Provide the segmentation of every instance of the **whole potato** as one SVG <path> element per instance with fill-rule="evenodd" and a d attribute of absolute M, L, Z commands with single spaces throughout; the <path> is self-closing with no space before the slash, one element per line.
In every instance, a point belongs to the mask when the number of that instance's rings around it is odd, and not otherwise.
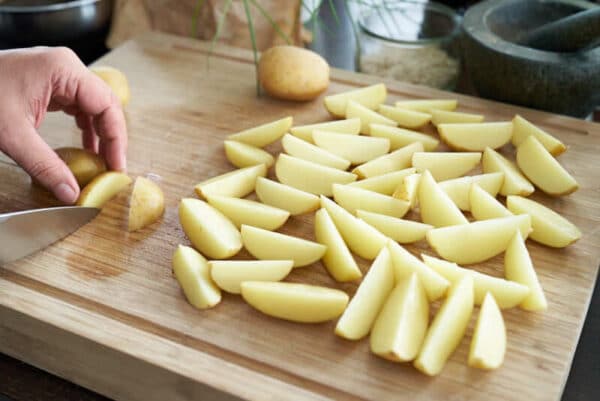
<path fill-rule="evenodd" d="M 106 66 L 94 66 L 89 69 L 102 79 L 106 83 L 109 85 L 120 101 L 123 107 L 127 105 L 130 99 L 130 90 L 127 78 L 124 73 L 114 67 Z"/>
<path fill-rule="evenodd" d="M 259 81 L 266 92 L 274 97 L 287 100 L 302 101 L 312 100 L 326 90 L 329 84 L 329 65 L 321 56 L 309 50 L 292 46 L 276 46 L 265 51 L 260 58 L 258 69 Z"/>
<path fill-rule="evenodd" d="M 80 148 L 70 147 L 56 148 L 55 151 L 60 158 L 64 161 L 72 172 L 81 188 L 88 184 L 91 180 L 101 173 L 106 171 L 106 166 L 104 160 L 96 154 Z"/>

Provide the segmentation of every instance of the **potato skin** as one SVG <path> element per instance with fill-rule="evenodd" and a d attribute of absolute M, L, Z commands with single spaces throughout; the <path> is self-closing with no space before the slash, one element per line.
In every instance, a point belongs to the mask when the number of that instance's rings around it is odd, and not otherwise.
<path fill-rule="evenodd" d="M 113 67 L 107 66 L 93 66 L 89 69 L 99 77 L 107 84 L 108 84 L 124 107 L 129 103 L 131 95 L 127 78 L 123 72 Z"/>
<path fill-rule="evenodd" d="M 54 150 L 61 159 L 62 159 L 72 172 L 81 188 L 83 188 L 94 178 L 98 175 L 106 171 L 106 166 L 104 160 L 98 155 L 84 149 L 72 147 L 55 148 Z"/>
<path fill-rule="evenodd" d="M 259 81 L 266 92 L 273 97 L 286 100 L 301 101 L 313 100 L 326 90 L 329 84 L 329 65 L 321 56 L 309 50 L 292 46 L 275 46 L 264 52 L 260 59 L 258 69 Z"/>

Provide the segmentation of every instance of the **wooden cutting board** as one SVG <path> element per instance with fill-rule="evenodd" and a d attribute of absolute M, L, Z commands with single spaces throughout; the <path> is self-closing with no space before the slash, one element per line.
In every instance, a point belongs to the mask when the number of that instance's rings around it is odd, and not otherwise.
<path fill-rule="evenodd" d="M 163 221 L 137 233 L 126 232 L 127 194 L 110 202 L 96 219 L 71 236 L 39 253 L 0 268 L 0 351 L 116 399 L 157 400 L 249 398 L 253 399 L 442 400 L 558 400 L 562 392 L 590 299 L 600 260 L 600 125 L 578 120 L 390 81 L 388 102 L 405 98 L 458 97 L 461 111 L 485 113 L 488 121 L 511 119 L 518 111 L 571 146 L 559 159 L 581 184 L 581 189 L 569 197 L 553 199 L 538 194 L 532 196 L 565 215 L 582 229 L 583 239 L 567 249 L 554 250 L 529 241 L 528 246 L 550 305 L 546 313 L 530 313 L 517 308 L 504 312 L 508 333 L 508 346 L 505 364 L 495 372 L 484 372 L 465 366 L 475 313 L 466 337 L 439 377 L 426 377 L 407 364 L 395 364 L 370 355 L 368 341 L 350 342 L 333 335 L 334 323 L 303 325 L 272 319 L 248 307 L 239 296 L 226 295 L 216 308 L 204 311 L 193 309 L 185 300 L 170 270 L 171 255 L 178 243 L 189 244 L 178 223 L 177 206 L 180 198 L 192 196 L 195 183 L 232 169 L 224 157 L 222 142 L 227 134 L 292 114 L 297 124 L 329 120 L 320 100 L 301 104 L 256 97 L 251 53 L 241 50 L 217 46 L 207 70 L 208 44 L 157 34 L 150 34 L 125 44 L 98 62 L 122 69 L 130 79 L 133 100 L 127 109 L 129 132 L 129 171 L 132 176 L 153 174 L 165 191 L 167 207 Z M 52 201 L 39 189 L 31 188 L 28 177 L 7 158 L 0 159 L 0 212 L 47 206 Z M 79 134 L 72 121 L 64 115 L 50 115 L 40 131 L 52 146 L 80 145 Z M 289 280 L 341 288 L 352 294 L 357 284 L 338 285 L 327 274 L 320 263 L 294 271 Z M 374 83 L 381 79 L 335 70 L 329 94 Z M 312 215 L 291 219 L 281 231 L 313 239 Z M 494 275 L 502 276 L 502 255 L 475 268 Z M 408 247 L 412 251 L 433 253 L 424 242 Z M 279 144 L 268 149 L 279 152 Z M 364 271 L 369 263 L 361 260 Z"/>

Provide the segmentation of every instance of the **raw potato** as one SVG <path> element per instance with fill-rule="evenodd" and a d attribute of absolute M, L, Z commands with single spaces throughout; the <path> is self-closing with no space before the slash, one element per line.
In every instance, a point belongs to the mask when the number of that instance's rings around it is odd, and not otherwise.
<path fill-rule="evenodd" d="M 435 109 L 433 109 L 428 111 L 431 115 L 431 121 L 434 126 L 438 126 L 439 124 L 456 123 L 479 123 L 484 121 L 484 115 L 466 113 Z"/>
<path fill-rule="evenodd" d="M 318 323 L 334 319 L 342 314 L 348 302 L 348 295 L 344 292 L 336 289 L 304 284 L 281 282 L 246 281 L 241 284 L 241 295 L 248 304 L 265 314 L 274 317 L 296 322 L 307 323 Z"/>
<path fill-rule="evenodd" d="M 228 136 L 227 139 L 245 143 L 249 145 L 261 148 L 270 144 L 281 138 L 291 127 L 293 123 L 293 117 L 286 117 L 281 119 L 242 131 Z"/>
<path fill-rule="evenodd" d="M 371 124 L 370 131 L 370 135 L 374 137 L 380 137 L 390 139 L 390 149 L 395 150 L 415 142 L 422 142 L 425 151 L 433 151 L 438 146 L 439 141 L 432 136 L 402 128 L 395 127 L 387 125 L 375 124 Z"/>
<path fill-rule="evenodd" d="M 300 139 L 290 134 L 285 134 L 281 141 L 283 149 L 286 153 L 292 156 L 326 166 L 342 170 L 346 170 L 350 165 L 350 161 L 345 159 L 322 148 Z"/>
<path fill-rule="evenodd" d="M 90 181 L 98 175 L 106 171 L 106 166 L 104 160 L 98 155 L 84 149 L 71 147 L 56 148 L 54 150 L 57 154 L 65 163 L 75 177 L 78 183 L 80 188 L 84 188 Z"/>
<path fill-rule="evenodd" d="M 428 113 L 432 110 L 442 110 L 453 111 L 457 108 L 458 102 L 454 99 L 428 99 L 426 100 L 415 100 L 397 101 L 395 104 L 396 107 L 399 107 Z"/>
<path fill-rule="evenodd" d="M 353 100 L 349 100 L 347 104 L 345 118 L 360 118 L 361 122 L 361 133 L 367 135 L 370 133 L 370 124 L 380 124 L 394 126 L 398 125 L 395 121 L 386 117 Z"/>
<path fill-rule="evenodd" d="M 403 169 L 361 180 L 346 185 L 356 187 L 380 193 L 386 195 L 392 195 L 405 177 L 416 172 L 416 169 L 412 168 L 406 168 L 408 169 Z"/>
<path fill-rule="evenodd" d="M 197 308 L 202 309 L 213 307 L 221 301 L 221 293 L 219 289 L 212 280 L 210 274 L 210 269 L 206 260 L 202 255 L 195 250 L 187 246 L 179 245 L 174 254 L 172 260 L 172 264 L 173 272 L 183 291 L 189 303 Z"/>
<path fill-rule="evenodd" d="M 358 135 L 348 135 L 337 133 L 322 131 L 313 131 L 313 140 L 317 146 L 340 157 L 350 161 L 353 165 L 364 163 L 386 154 L 390 149 L 390 141 L 386 138 L 380 138 Z"/>
<path fill-rule="evenodd" d="M 230 261 L 212 261 L 208 262 L 212 279 L 219 288 L 230 293 L 237 294 L 241 293 L 241 283 L 247 281 L 279 281 L 285 278 L 291 271 L 293 267 L 293 260 L 276 260 L 250 261 L 232 260 Z"/>
<path fill-rule="evenodd" d="M 310 212 L 319 208 L 320 202 L 319 197 L 313 194 L 302 191 L 287 185 L 276 182 L 263 177 L 257 177 L 255 191 L 260 201 L 266 204 L 288 211 L 292 215 L 298 215 Z"/>
<path fill-rule="evenodd" d="M 184 231 L 196 249 L 211 258 L 218 259 L 228 258 L 238 253 L 242 246 L 242 242 L 240 233 L 234 225 L 219 211 L 207 203 L 197 199 L 185 198 L 181 200 L 179 208 L 179 216 L 181 225 Z"/>
<path fill-rule="evenodd" d="M 128 222 L 128 232 L 136 231 L 153 223 L 159 219 L 163 215 L 165 207 L 163 192 L 157 184 L 146 178 L 142 177 L 138 177 L 135 182 L 130 199 Z"/>
<path fill-rule="evenodd" d="M 429 171 L 425 170 L 421 175 L 420 182 L 418 188 L 418 198 L 421 217 L 423 223 L 432 225 L 436 227 L 441 227 L 457 225 L 468 224 L 468 221 L 461 211 L 446 193 L 441 188 L 435 181 Z"/>
<path fill-rule="evenodd" d="M 502 186 L 504 179 L 504 174 L 500 172 L 493 173 L 469 176 L 462 177 L 440 182 L 439 185 L 449 196 L 460 209 L 466 211 L 470 210 L 469 192 L 472 184 L 477 184 L 492 196 L 496 196 Z"/>
<path fill-rule="evenodd" d="M 241 230 L 241 235 L 244 246 L 248 252 L 258 259 L 265 260 L 269 260 L 290 259 L 294 261 L 294 267 L 299 267 L 309 265 L 321 259 L 327 250 L 327 246 L 303 239 L 246 225 L 242 225 Z"/>
<path fill-rule="evenodd" d="M 427 330 L 429 319 L 429 302 L 423 287 L 415 272 L 408 277 L 398 282 L 386 301 L 373 326 L 370 337 L 370 346 L 373 353 L 386 359 L 397 362 L 404 362 L 413 360 L 419 352 Z"/>
<path fill-rule="evenodd" d="M 346 116 L 346 108 L 348 100 L 353 100 L 372 110 L 377 109 L 379 105 L 385 102 L 387 95 L 387 90 L 384 84 L 376 84 L 371 86 L 340 93 L 335 95 L 326 96 L 324 99 L 325 108 L 335 117 L 342 118 Z"/>
<path fill-rule="evenodd" d="M 424 149 L 422 142 L 416 142 L 396 150 L 388 154 L 372 160 L 353 169 L 352 172 L 363 178 L 369 178 L 393 172 L 411 167 L 412 157 L 415 152 L 422 152 Z"/>
<path fill-rule="evenodd" d="M 262 86 L 268 94 L 274 97 L 286 100 L 303 101 L 313 100 L 326 90 L 329 84 L 329 65 L 321 56 L 311 50 L 293 46 L 283 45 L 273 47 L 262 53 L 258 66 L 258 78 Z"/>
<path fill-rule="evenodd" d="M 104 204 L 130 185 L 132 181 L 130 177 L 123 173 L 111 171 L 102 173 L 97 176 L 83 188 L 77 201 L 78 206 L 102 208 Z"/>
<path fill-rule="evenodd" d="M 433 226 L 414 221 L 397 218 L 381 214 L 360 210 L 356 210 L 357 217 L 358 217 L 391 239 L 400 243 L 412 243 L 424 239 L 427 231 L 434 228 Z"/>
<path fill-rule="evenodd" d="M 420 172 L 424 170 L 428 170 L 436 181 L 442 181 L 460 177 L 476 167 L 481 161 L 481 152 L 415 152 L 412 157 L 412 166 L 416 168 Z"/>
<path fill-rule="evenodd" d="M 111 89 L 117 97 L 123 107 L 127 106 L 131 96 L 128 81 L 124 73 L 114 67 L 106 66 L 93 66 L 89 69 L 104 81 Z"/>
<path fill-rule="evenodd" d="M 441 139 L 450 147 L 455 150 L 462 151 L 482 151 L 486 148 L 498 149 L 510 142 L 512 135 L 512 122 L 489 122 L 487 123 L 465 123 L 441 124 L 437 126 Z"/>
<path fill-rule="evenodd" d="M 414 209 L 418 202 L 418 190 L 421 177 L 421 174 L 416 173 L 406 176 L 402 181 L 397 187 L 392 195 L 395 198 L 401 199 L 409 202 L 409 208 Z"/>
<path fill-rule="evenodd" d="M 231 197 L 226 197 L 214 195 L 205 195 L 209 204 L 217 209 L 233 222 L 238 229 L 245 224 L 269 230 L 275 230 L 282 226 L 287 220 L 290 214 L 288 211 L 250 200 Z"/>
<path fill-rule="evenodd" d="M 483 301 L 475 327 L 470 346 L 468 361 L 469 366 L 487 370 L 499 368 L 503 362 L 506 349 L 506 330 L 502 314 L 492 295 L 488 293 Z"/>
<path fill-rule="evenodd" d="M 477 220 L 486 220 L 496 218 L 512 216 L 512 213 L 501 204 L 496 198 L 480 187 L 477 183 L 473 183 L 469 192 L 469 199 L 471 214 Z"/>
<path fill-rule="evenodd" d="M 359 135 L 361 124 L 360 118 L 352 118 L 350 119 L 346 119 L 313 124 L 293 127 L 290 129 L 290 133 L 295 136 L 310 143 L 314 143 L 312 135 L 314 130 L 319 130 L 323 131 L 345 133 L 343 134 Z"/>
<path fill-rule="evenodd" d="M 390 256 L 388 249 L 384 247 L 377 256 L 358 288 L 354 296 L 338 322 L 335 329 L 335 334 L 341 337 L 351 340 L 358 340 L 366 336 L 371 329 L 378 315 L 394 285 L 394 273 Z"/>
<path fill-rule="evenodd" d="M 217 195 L 233 197 L 243 197 L 254 191 L 256 183 L 257 177 L 264 177 L 267 172 L 267 167 L 263 164 L 243 168 L 213 177 L 198 184 L 193 188 L 199 197 L 205 197 L 205 195 Z"/>
<path fill-rule="evenodd" d="M 356 215 L 356 210 L 360 209 L 373 212 L 387 215 L 399 218 L 403 217 L 409 209 L 409 202 L 386 195 L 360 188 L 353 187 L 345 185 L 333 184 L 333 196 L 335 201 L 351 213 Z"/>
<path fill-rule="evenodd" d="M 236 167 L 241 168 L 253 166 L 261 164 L 265 164 L 268 169 L 274 162 L 274 157 L 269 153 L 260 148 L 245 144 L 245 143 L 234 141 L 228 141 L 224 141 L 224 146 L 227 159 Z"/>
<path fill-rule="evenodd" d="M 378 112 L 383 116 L 395 121 L 401 127 L 413 129 L 419 128 L 427 124 L 431 119 L 431 115 L 423 112 L 386 105 L 379 105 Z"/>
<path fill-rule="evenodd" d="M 504 173 L 504 181 L 499 193 L 504 196 L 517 195 L 527 196 L 534 192 L 534 187 L 523 175 L 513 163 L 491 148 L 486 148 L 483 154 L 482 161 L 483 172 L 486 173 L 500 172 Z"/>
<path fill-rule="evenodd" d="M 512 142 L 515 147 L 518 147 L 527 137 L 531 135 L 535 136 L 550 153 L 555 157 L 563 153 L 567 148 L 562 142 L 517 114 L 513 120 L 513 131 Z"/>

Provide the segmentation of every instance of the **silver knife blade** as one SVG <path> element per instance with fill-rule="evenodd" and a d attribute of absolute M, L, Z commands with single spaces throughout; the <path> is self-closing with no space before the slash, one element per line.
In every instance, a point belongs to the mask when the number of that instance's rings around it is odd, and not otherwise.
<path fill-rule="evenodd" d="M 100 209 L 87 207 L 69 206 L 63 207 L 47 208 L 0 214 L 0 265 L 14 261 L 44 248 L 53 243 L 69 235 L 91 220 L 99 213 Z"/>

